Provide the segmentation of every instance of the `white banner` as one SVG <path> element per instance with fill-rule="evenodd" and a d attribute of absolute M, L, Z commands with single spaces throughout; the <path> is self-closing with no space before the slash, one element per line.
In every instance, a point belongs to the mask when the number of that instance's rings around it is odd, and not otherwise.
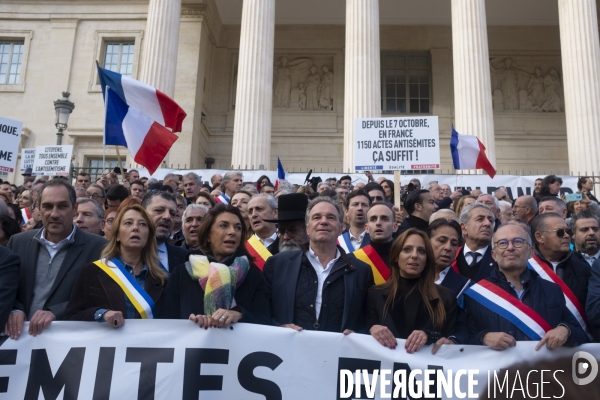
<path fill-rule="evenodd" d="M 600 357 L 600 344 L 548 351 L 545 347 L 535 352 L 533 342 L 519 342 L 516 347 L 500 352 L 481 346 L 444 345 L 435 356 L 430 354 L 430 345 L 413 354 L 407 354 L 401 340 L 395 350 L 386 349 L 368 335 L 297 331 L 289 329 L 237 323 L 233 329 L 201 329 L 187 320 L 127 320 L 124 327 L 116 330 L 106 324 L 91 322 L 55 322 L 38 337 L 27 335 L 27 323 L 19 340 L 7 339 L 0 347 L 0 399 L 23 400 L 54 399 L 102 400 L 107 399 L 170 399 L 321 400 L 347 398 L 342 395 L 352 388 L 340 383 L 340 370 L 368 370 L 367 377 L 373 383 L 376 371 L 380 374 L 387 370 L 399 380 L 394 386 L 394 377 L 387 375 L 388 384 L 377 380 L 373 397 L 365 396 L 366 385 L 361 387 L 363 398 L 382 399 L 381 386 L 388 395 L 397 388 L 401 393 L 403 385 L 411 382 L 409 376 L 424 390 L 435 391 L 431 384 L 423 385 L 427 372 L 441 368 L 446 375 L 453 374 L 449 396 L 443 389 L 441 398 L 477 398 L 476 394 L 487 390 L 488 380 L 494 386 L 494 371 L 525 361 L 531 362 L 562 357 L 582 357 L 589 362 Z M 528 386 L 536 383 L 542 386 L 555 379 L 561 383 L 572 378 L 570 371 L 537 371 L 533 376 L 527 375 Z M 515 386 L 509 381 L 502 398 L 512 398 L 505 393 Z M 574 398 L 567 393 L 562 397 L 553 392 L 555 398 Z"/>
<path fill-rule="evenodd" d="M 355 119 L 354 150 L 354 160 L 355 170 L 360 171 L 394 170 L 428 170 L 440 168 L 440 154 L 438 120 L 438 116 L 429 116 L 425 117 L 404 117 Z"/>
<path fill-rule="evenodd" d="M 73 150 L 73 145 L 57 145 L 55 146 L 37 146 L 35 156 L 33 168 L 33 173 L 37 175 L 57 175 L 68 176 L 70 171 L 71 162 L 71 158 Z"/>
<path fill-rule="evenodd" d="M 7 172 L 13 172 L 16 164 L 23 123 L 19 121 L 7 118 L 0 117 L 0 171 Z"/>
<path fill-rule="evenodd" d="M 36 150 L 35 148 L 23 148 L 21 154 L 21 172 L 23 172 L 30 167 L 33 171 L 33 166 L 35 158 Z"/>

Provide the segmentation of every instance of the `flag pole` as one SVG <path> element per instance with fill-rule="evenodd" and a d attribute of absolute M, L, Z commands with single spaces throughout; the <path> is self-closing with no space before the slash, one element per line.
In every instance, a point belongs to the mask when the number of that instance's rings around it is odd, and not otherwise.
<path fill-rule="evenodd" d="M 401 186 L 400 188 L 401 182 L 401 174 L 400 170 L 395 170 L 394 173 L 394 202 L 396 207 L 401 211 Z"/>
<path fill-rule="evenodd" d="M 123 170 L 120 153 L 119 150 L 119 146 L 117 145 L 115 145 L 117 156 L 118 164 L 121 174 L 122 180 L 126 178 L 125 177 Z"/>

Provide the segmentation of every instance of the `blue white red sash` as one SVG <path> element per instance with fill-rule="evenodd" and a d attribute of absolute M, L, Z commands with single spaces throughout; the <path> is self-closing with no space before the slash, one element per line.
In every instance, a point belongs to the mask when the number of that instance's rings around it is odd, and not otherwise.
<path fill-rule="evenodd" d="M 124 293 L 133 305 L 143 319 L 153 319 L 156 315 L 155 303 L 145 290 L 136 282 L 134 277 L 126 270 L 121 261 L 116 258 L 109 260 L 104 259 L 93 262 L 120 286 Z"/>
<path fill-rule="evenodd" d="M 349 236 L 349 231 L 347 231 L 338 236 L 338 244 L 346 253 L 347 254 L 353 253 L 355 251 Z"/>
<path fill-rule="evenodd" d="M 508 320 L 512 323 L 532 340 L 541 340 L 548 331 L 552 328 L 537 312 L 503 289 L 487 280 L 483 279 L 473 285 L 468 289 L 464 291 L 464 294 L 470 297 L 493 312 Z"/>
<path fill-rule="evenodd" d="M 585 311 L 578 299 L 569 287 L 565 283 L 544 260 L 540 259 L 536 254 L 530 259 L 528 261 L 528 268 L 535 271 L 542 279 L 558 284 L 561 288 L 565 297 L 566 305 L 569 310 L 589 337 L 592 338 L 587 326 L 587 320 Z"/>
<path fill-rule="evenodd" d="M 215 201 L 219 203 L 222 203 L 227 205 L 230 201 L 230 197 L 224 193 L 220 195 L 216 197 L 215 196 Z"/>

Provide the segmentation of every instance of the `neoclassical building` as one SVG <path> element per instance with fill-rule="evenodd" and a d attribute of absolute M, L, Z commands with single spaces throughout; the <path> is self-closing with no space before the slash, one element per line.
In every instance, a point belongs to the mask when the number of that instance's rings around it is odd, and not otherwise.
<path fill-rule="evenodd" d="M 66 90 L 75 105 L 62 143 L 75 145 L 74 165 L 94 167 L 102 163 L 103 102 L 94 62 L 145 82 L 173 97 L 188 113 L 181 132 L 166 161 L 169 166 L 188 168 L 220 167 L 275 168 L 279 156 L 287 168 L 318 168 L 348 170 L 352 166 L 354 118 L 433 115 L 439 117 L 442 171 L 452 170 L 449 141 L 452 124 L 460 133 L 478 136 L 488 149 L 488 155 L 501 171 L 597 173 L 600 126 L 600 51 L 598 39 L 597 5 L 595 0 L 137 0 L 64 0 L 1 0 L 0 9 L 0 115 L 23 121 L 23 148 L 56 143 L 53 102 Z M 105 149 L 106 159 L 113 164 L 117 158 L 114 147 Z"/>

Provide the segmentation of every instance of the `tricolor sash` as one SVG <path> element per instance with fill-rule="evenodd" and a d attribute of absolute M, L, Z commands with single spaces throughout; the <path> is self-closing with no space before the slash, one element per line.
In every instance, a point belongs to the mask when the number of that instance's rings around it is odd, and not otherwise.
<path fill-rule="evenodd" d="M 578 299 L 572 291 L 547 263 L 541 259 L 536 254 L 530 259 L 528 261 L 528 268 L 535 271 L 539 276 L 545 280 L 558 284 L 561 288 L 565 297 L 566 305 L 569 310 L 589 337 L 592 338 L 587 326 L 587 320 L 585 311 Z"/>
<path fill-rule="evenodd" d="M 222 203 L 227 205 L 230 201 L 230 197 L 224 193 L 220 195 L 216 197 L 215 196 L 215 201 L 219 203 Z"/>
<path fill-rule="evenodd" d="M 493 312 L 510 321 L 532 340 L 541 340 L 547 332 L 553 329 L 537 312 L 500 287 L 485 279 L 473 284 L 469 289 L 464 291 L 464 294 L 470 297 Z"/>
<path fill-rule="evenodd" d="M 460 273 L 457 262 L 458 257 L 463 249 L 463 246 L 459 246 L 456 253 L 455 259 L 451 265 L 451 267 L 456 273 L 460 275 Z"/>
<path fill-rule="evenodd" d="M 390 269 L 385 263 L 376 251 L 370 244 L 364 247 L 353 252 L 356 258 L 370 265 L 373 273 L 375 284 L 381 284 L 386 282 L 389 278 L 391 274 Z"/>
<path fill-rule="evenodd" d="M 26 224 L 32 217 L 29 207 L 26 207 L 21 209 L 21 213 L 23 218 L 23 225 L 27 225 Z"/>
<path fill-rule="evenodd" d="M 121 261 L 116 258 L 114 258 L 108 261 L 104 259 L 93 262 L 120 286 L 124 293 L 131 302 L 140 315 L 142 319 L 153 319 L 156 315 L 155 303 L 145 290 L 136 282 L 134 277 L 126 270 Z"/>
<path fill-rule="evenodd" d="M 254 262 L 261 271 L 263 271 L 266 260 L 273 255 L 270 252 L 258 238 L 256 235 L 252 235 L 246 242 L 246 248 L 250 254 L 254 257 Z"/>
<path fill-rule="evenodd" d="M 352 244 L 350 239 L 349 232 L 347 231 L 343 233 L 338 237 L 337 243 L 346 253 L 347 254 L 353 253 L 354 252 L 354 248 Z"/>

